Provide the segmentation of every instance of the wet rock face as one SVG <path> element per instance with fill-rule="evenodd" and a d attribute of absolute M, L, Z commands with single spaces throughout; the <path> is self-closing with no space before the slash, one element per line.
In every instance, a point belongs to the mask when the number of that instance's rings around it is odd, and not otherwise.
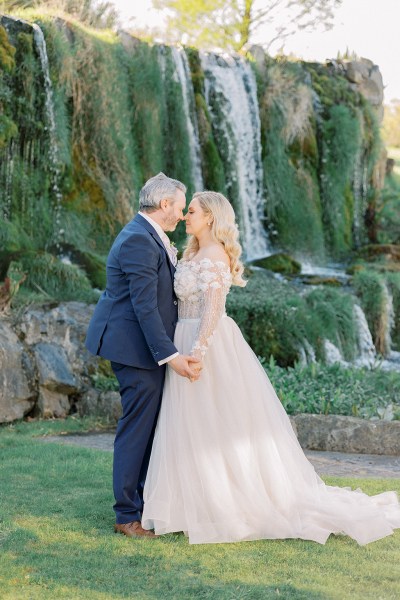
<path fill-rule="evenodd" d="M 84 343 L 87 327 L 94 308 L 83 303 L 70 302 L 54 306 L 51 305 L 29 308 L 13 322 L 6 318 L 0 319 L 0 422 L 7 422 L 22 418 L 32 411 L 36 415 L 46 417 L 64 417 L 72 411 L 78 410 L 79 403 L 92 387 L 89 375 L 97 369 L 98 359 L 85 350 Z M 100 408 L 105 411 L 104 402 Z"/>

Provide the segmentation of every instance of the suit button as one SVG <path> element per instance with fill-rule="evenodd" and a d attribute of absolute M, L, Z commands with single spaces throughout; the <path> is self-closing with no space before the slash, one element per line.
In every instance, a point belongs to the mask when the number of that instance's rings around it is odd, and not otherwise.
<path fill-rule="evenodd" d="M 176 304 L 177 306 L 177 301 L 176 300 L 173 302 L 175 306 Z"/>

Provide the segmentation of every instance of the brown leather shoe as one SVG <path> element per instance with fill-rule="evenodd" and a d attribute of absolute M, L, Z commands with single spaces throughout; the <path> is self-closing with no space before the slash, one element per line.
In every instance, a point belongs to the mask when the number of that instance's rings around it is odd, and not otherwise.
<path fill-rule="evenodd" d="M 128 537 L 137 538 L 155 538 L 159 537 L 151 531 L 143 529 L 140 521 L 134 521 L 129 523 L 123 524 L 114 524 L 114 530 L 116 533 L 120 533 Z"/>

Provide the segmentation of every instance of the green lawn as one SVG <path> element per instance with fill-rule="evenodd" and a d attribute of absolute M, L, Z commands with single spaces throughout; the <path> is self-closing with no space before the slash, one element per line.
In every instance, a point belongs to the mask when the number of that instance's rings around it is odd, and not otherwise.
<path fill-rule="evenodd" d="M 395 600 L 400 597 L 399 567 L 400 561 L 400 530 L 393 536 L 364 547 L 343 536 L 331 537 L 325 546 L 310 542 L 291 540 L 248 542 L 233 544 L 189 546 L 183 535 L 168 535 L 156 540 L 132 540 L 113 534 L 113 522 L 111 480 L 111 453 L 43 442 L 34 438 L 39 434 L 81 429 L 94 424 L 75 420 L 62 422 L 21 424 L 15 427 L 0 427 L 0 596 L 1 600 L 38 599 L 98 600 L 109 599 L 166 599 L 266 600 L 273 598 L 300 600 L 351 599 Z M 370 494 L 391 489 L 400 490 L 400 480 L 354 480 L 327 478 L 327 482 L 340 485 L 360 486 Z"/>

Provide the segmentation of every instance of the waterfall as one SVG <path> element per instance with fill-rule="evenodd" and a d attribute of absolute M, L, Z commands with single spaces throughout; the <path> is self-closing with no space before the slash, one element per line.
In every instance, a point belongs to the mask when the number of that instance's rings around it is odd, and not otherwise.
<path fill-rule="evenodd" d="M 358 333 L 358 350 L 359 354 L 354 363 L 359 366 L 371 366 L 376 360 L 376 352 L 371 333 L 369 329 L 366 317 L 364 312 L 358 304 L 354 304 L 354 317 L 356 322 Z"/>
<path fill-rule="evenodd" d="M 317 362 L 316 361 L 316 354 L 314 349 L 306 338 L 303 342 L 299 347 L 299 358 L 298 356 L 299 363 L 303 366 Z"/>
<path fill-rule="evenodd" d="M 359 112 L 360 134 L 360 141 L 358 145 L 358 150 L 355 158 L 352 185 L 354 197 L 353 220 L 353 228 L 354 242 L 356 247 L 360 246 L 362 242 L 361 238 L 363 227 L 363 221 L 366 204 L 368 184 L 366 180 L 368 167 L 365 157 L 365 150 L 361 141 L 364 137 L 364 122 L 362 117 Z"/>
<path fill-rule="evenodd" d="M 186 119 L 190 145 L 190 153 L 192 169 L 192 178 L 196 191 L 202 191 L 204 187 L 201 168 L 201 153 L 200 148 L 198 127 L 196 114 L 194 93 L 191 78 L 188 60 L 185 52 L 183 48 L 172 47 L 172 56 L 175 66 L 176 73 L 182 90 L 183 103 L 183 107 Z"/>
<path fill-rule="evenodd" d="M 342 355 L 340 349 L 329 340 L 324 338 L 323 343 L 324 351 L 326 364 L 331 365 L 337 363 L 343 364 L 343 365 L 347 364 Z"/>
<path fill-rule="evenodd" d="M 229 169 L 228 184 L 228 195 L 237 195 L 237 207 L 240 207 L 240 219 L 242 227 L 242 239 L 247 260 L 263 257 L 270 253 L 266 234 L 263 225 L 264 217 L 263 176 L 261 153 L 261 130 L 255 77 L 250 65 L 243 59 L 236 56 L 201 53 L 201 61 L 205 76 L 205 90 L 206 100 L 213 127 L 220 141 L 220 150 L 224 160 L 225 167 Z"/>
<path fill-rule="evenodd" d="M 56 132 L 56 125 L 53 100 L 53 92 L 50 74 L 46 43 L 42 30 L 37 24 L 33 23 L 32 26 L 34 39 L 39 56 L 44 80 L 45 92 L 45 103 L 48 133 L 50 142 L 49 151 L 49 165 L 51 177 L 51 188 L 52 194 L 55 200 L 54 205 L 54 239 L 58 250 L 63 232 L 61 228 L 61 220 L 62 194 L 60 188 L 60 177 L 61 173 L 57 139 Z"/>
<path fill-rule="evenodd" d="M 362 187 L 363 170 L 362 157 L 362 151 L 360 148 L 356 157 L 354 168 L 353 179 L 354 207 L 353 212 L 353 228 L 354 242 L 356 247 L 360 247 L 360 232 L 362 213 L 363 206 Z"/>
<path fill-rule="evenodd" d="M 11 216 L 12 196 L 12 186 L 14 166 L 14 162 L 13 158 L 14 152 L 14 141 L 12 140 L 8 148 L 5 152 L 5 160 L 1 162 L 3 162 L 4 168 L 4 174 L 2 180 L 4 183 L 4 196 L 3 213 L 2 217 L 6 220 L 9 220 Z"/>
<path fill-rule="evenodd" d="M 385 311 L 386 319 L 385 342 L 385 346 L 389 355 L 392 345 L 391 331 L 394 326 L 395 320 L 395 315 L 394 311 L 393 298 L 391 293 L 387 285 L 385 283 Z"/>

